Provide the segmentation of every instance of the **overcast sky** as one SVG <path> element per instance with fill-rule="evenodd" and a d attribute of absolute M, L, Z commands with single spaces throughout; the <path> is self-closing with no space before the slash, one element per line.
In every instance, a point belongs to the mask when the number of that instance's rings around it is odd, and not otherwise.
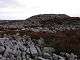
<path fill-rule="evenodd" d="M 31 16 L 39 14 L 66 14 L 71 16 L 80 17 L 80 0 L 0 0 L 0 19 L 14 19 L 12 20 L 17 19 L 25 19 Z"/>

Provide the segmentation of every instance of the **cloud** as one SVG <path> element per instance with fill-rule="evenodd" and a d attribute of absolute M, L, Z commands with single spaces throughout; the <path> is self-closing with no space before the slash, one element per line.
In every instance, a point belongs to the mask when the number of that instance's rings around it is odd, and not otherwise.
<path fill-rule="evenodd" d="M 3 19 L 25 19 L 31 16 L 39 14 L 57 14 L 55 13 L 60 14 L 58 13 L 62 14 L 66 14 L 72 16 L 80 16 L 80 6 L 79 8 L 80 4 L 80 2 L 79 4 L 80 0 L 0 0 L 0 18 Z"/>
<path fill-rule="evenodd" d="M 2 8 L 10 6 L 16 4 L 16 1 L 14 0 L 0 0 L 0 8 Z"/>

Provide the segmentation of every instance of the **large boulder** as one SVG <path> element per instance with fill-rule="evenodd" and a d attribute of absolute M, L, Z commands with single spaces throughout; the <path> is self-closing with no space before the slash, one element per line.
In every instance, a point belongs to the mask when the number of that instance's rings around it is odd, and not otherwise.
<path fill-rule="evenodd" d="M 6 48 L 4 46 L 0 46 L 0 53 L 3 53 L 4 52 Z"/>

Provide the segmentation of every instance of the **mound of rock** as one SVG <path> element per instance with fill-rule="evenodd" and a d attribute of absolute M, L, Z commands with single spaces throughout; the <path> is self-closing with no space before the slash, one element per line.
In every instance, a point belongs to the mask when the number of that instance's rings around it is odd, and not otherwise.
<path fill-rule="evenodd" d="M 51 47 L 47 47 L 43 46 L 44 47 L 41 46 L 43 42 L 40 43 L 40 41 L 36 41 L 38 42 L 36 43 L 35 44 L 36 40 L 32 40 L 31 38 L 28 38 L 28 40 L 22 40 L 24 39 L 20 40 L 16 40 L 7 38 L 0 38 L 0 60 L 68 60 L 66 59 L 70 60 L 70 59 L 74 60 L 78 59 L 77 55 L 72 54 L 74 53 L 69 54 L 64 52 L 59 52 L 59 54 L 56 53 L 55 49 Z"/>

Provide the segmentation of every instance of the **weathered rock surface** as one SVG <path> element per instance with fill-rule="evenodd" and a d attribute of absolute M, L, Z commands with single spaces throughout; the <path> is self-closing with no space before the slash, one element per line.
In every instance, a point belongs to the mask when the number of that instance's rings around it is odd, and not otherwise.
<path fill-rule="evenodd" d="M 76 60 L 77 59 L 77 55 L 72 54 L 74 53 L 68 54 L 69 53 L 63 54 L 67 56 L 66 57 L 61 55 L 57 55 L 55 52 L 55 49 L 51 47 L 47 47 L 43 46 L 45 47 L 40 47 L 41 45 L 40 44 L 36 44 L 34 40 L 34 43 L 33 40 L 30 38 L 27 39 L 29 40 L 11 40 L 8 38 L 0 38 L 0 60 L 67 60 L 66 58 L 68 58 L 68 60 L 69 60 L 73 59 L 71 60 Z M 41 39 L 40 37 L 39 41 Z"/>

